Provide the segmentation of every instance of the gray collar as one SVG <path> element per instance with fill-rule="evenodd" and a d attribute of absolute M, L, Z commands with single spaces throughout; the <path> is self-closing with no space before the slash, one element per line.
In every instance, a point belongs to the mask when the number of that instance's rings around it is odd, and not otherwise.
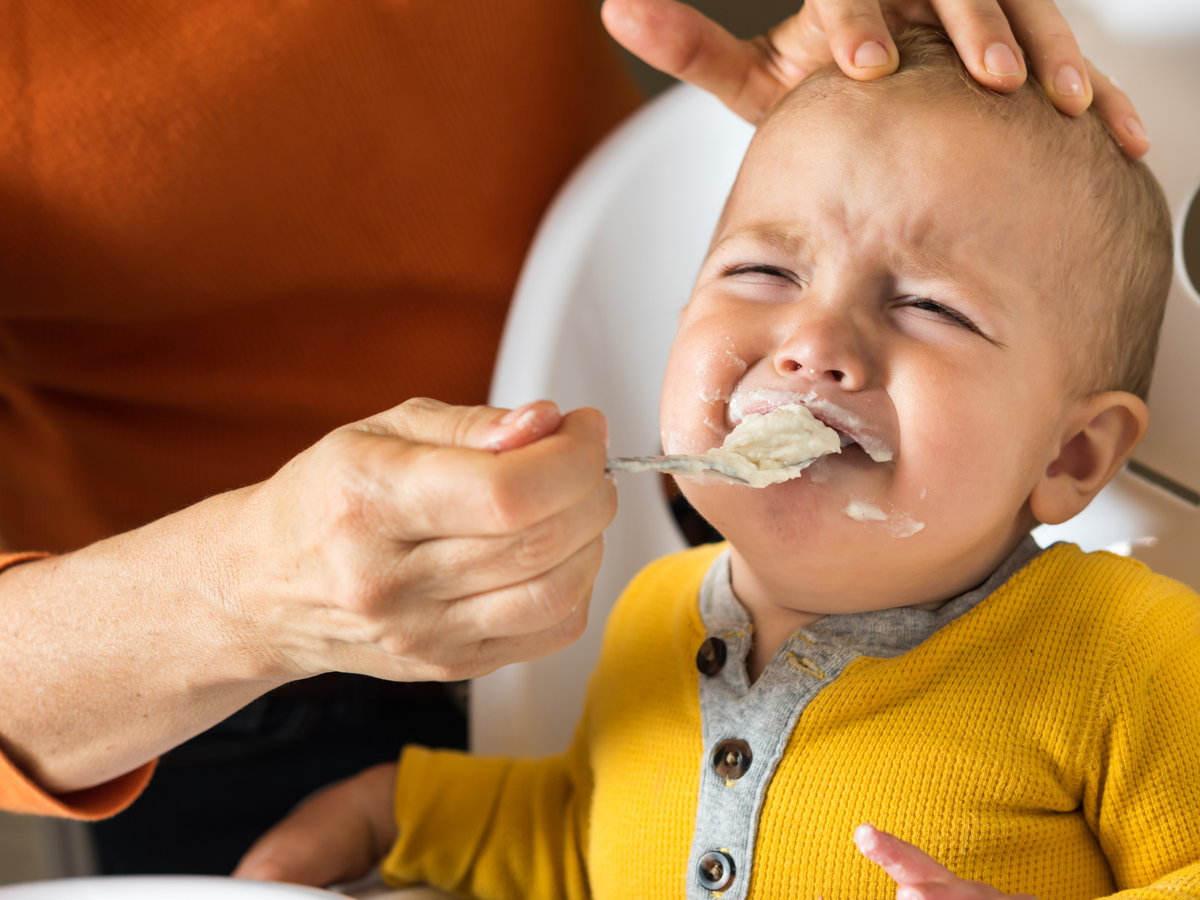
<path fill-rule="evenodd" d="M 952 599 L 934 612 L 910 608 L 897 608 L 866 612 L 829 615 L 801 632 L 813 637 L 812 632 L 835 637 L 858 650 L 859 654 L 887 658 L 897 656 L 917 646 L 938 630 L 972 609 L 1043 551 L 1028 534 L 981 585 Z M 705 577 L 700 593 L 700 613 L 708 633 L 749 632 L 752 627 L 750 617 L 732 590 L 728 549 L 713 563 Z"/>

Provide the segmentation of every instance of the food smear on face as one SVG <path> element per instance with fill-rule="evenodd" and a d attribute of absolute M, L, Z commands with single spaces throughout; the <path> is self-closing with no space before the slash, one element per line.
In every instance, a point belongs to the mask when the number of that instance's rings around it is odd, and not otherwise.
<path fill-rule="evenodd" d="M 889 516 L 877 507 L 865 501 L 858 499 L 853 499 L 843 511 L 846 515 L 857 521 L 887 521 Z"/>
<path fill-rule="evenodd" d="M 702 465 L 705 458 L 721 462 L 753 487 L 760 488 L 799 477 L 804 468 L 819 457 L 842 451 L 839 434 L 815 418 L 807 408 L 797 403 L 779 407 L 765 414 L 748 414 L 726 437 L 721 447 L 710 450 L 697 459 L 697 474 L 705 474 Z"/>
<path fill-rule="evenodd" d="M 843 511 L 848 517 L 860 522 L 880 522 L 888 533 L 897 538 L 910 537 L 923 529 L 925 525 L 904 513 L 887 514 L 876 506 L 860 498 L 853 498 Z"/>
<path fill-rule="evenodd" d="M 732 393 L 729 404 L 729 411 L 732 421 L 738 422 L 757 408 L 801 404 L 820 413 L 825 421 L 843 433 L 842 442 L 843 447 L 853 443 L 858 443 L 874 462 L 889 462 L 895 457 L 892 449 L 874 433 L 870 425 L 860 416 L 826 399 L 813 391 L 802 394 L 765 388 L 747 389 L 739 385 Z"/>

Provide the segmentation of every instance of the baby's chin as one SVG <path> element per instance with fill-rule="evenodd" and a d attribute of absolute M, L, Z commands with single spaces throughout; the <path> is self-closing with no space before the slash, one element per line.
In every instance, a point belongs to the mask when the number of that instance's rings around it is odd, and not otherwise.
<path fill-rule="evenodd" d="M 869 500 L 854 500 L 867 494 L 804 478 L 758 490 L 726 485 L 680 484 L 691 503 L 729 542 L 745 566 L 749 567 L 761 584 L 780 588 L 772 602 L 787 607 L 795 599 L 806 612 L 824 614 L 879 608 L 880 600 L 893 597 L 895 606 L 914 601 L 907 595 L 892 597 L 898 586 L 897 575 L 907 569 L 914 554 L 922 556 L 918 543 L 925 535 L 907 533 L 915 519 L 897 511 L 896 505 L 877 493 Z M 857 502 L 888 516 L 887 520 L 855 519 L 845 513 Z M 897 531 L 897 521 L 910 523 Z"/>
<path fill-rule="evenodd" d="M 809 530 L 818 522 L 832 515 L 845 518 L 844 509 L 853 499 L 874 499 L 881 503 L 888 503 L 888 494 L 892 486 L 892 465 L 876 463 L 859 447 L 851 445 L 838 454 L 820 458 L 803 470 L 799 477 L 763 488 L 753 488 L 730 484 L 709 478 L 678 478 L 680 488 L 695 508 L 724 534 L 718 519 L 732 528 L 742 523 L 754 525 L 756 531 L 763 527 Z"/>

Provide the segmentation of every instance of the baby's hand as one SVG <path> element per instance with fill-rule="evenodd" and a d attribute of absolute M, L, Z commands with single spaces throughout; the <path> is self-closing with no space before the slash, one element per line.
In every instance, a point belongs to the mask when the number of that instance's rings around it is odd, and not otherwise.
<path fill-rule="evenodd" d="M 240 862 L 233 876 L 247 879 L 280 881 L 316 886 L 356 880 L 366 875 L 389 850 L 397 837 L 393 808 L 397 765 L 390 763 L 372 767 L 315 795 L 257 840 Z"/>
<path fill-rule="evenodd" d="M 1029 895 L 1006 895 L 987 884 L 963 880 L 915 846 L 885 832 L 879 831 L 869 824 L 864 824 L 855 829 L 854 840 L 860 850 L 867 858 L 881 866 L 897 883 L 896 900 L 993 900 L 1010 896 L 1033 900 Z"/>

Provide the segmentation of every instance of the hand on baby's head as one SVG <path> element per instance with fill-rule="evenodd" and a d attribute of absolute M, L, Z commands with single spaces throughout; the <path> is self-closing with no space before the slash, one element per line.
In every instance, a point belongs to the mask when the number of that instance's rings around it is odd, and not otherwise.
<path fill-rule="evenodd" d="M 900 38 L 902 70 L 890 79 L 862 85 L 831 71 L 811 77 L 774 111 L 753 140 L 681 324 L 663 385 L 663 442 L 668 453 L 701 453 L 718 444 L 746 414 L 800 402 L 851 440 L 841 453 L 821 458 L 799 479 L 758 491 L 684 483 L 687 498 L 732 542 L 738 594 L 787 595 L 801 583 L 811 612 L 903 606 L 951 596 L 980 582 L 1042 516 L 1056 516 L 1086 503 L 1130 451 L 1145 428 L 1144 393 L 1170 267 L 1169 226 L 1160 193 L 1145 169 L 1123 159 L 1095 118 L 1065 119 L 1030 86 L 1006 99 L 986 93 L 965 77 L 945 40 L 927 30 Z M 880 446 L 895 456 L 880 463 Z M 1081 174 L 1080 155 L 1092 162 Z"/>

